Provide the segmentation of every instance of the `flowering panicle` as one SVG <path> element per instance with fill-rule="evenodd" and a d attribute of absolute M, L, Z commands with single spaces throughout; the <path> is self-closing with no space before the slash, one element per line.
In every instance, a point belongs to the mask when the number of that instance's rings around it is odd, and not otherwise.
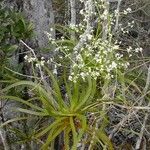
<path fill-rule="evenodd" d="M 91 0 L 80 0 L 81 3 L 84 3 L 85 7 L 79 13 L 83 16 L 83 22 L 75 25 L 73 24 L 69 24 L 69 28 L 77 33 L 76 38 L 78 38 L 81 45 L 74 45 L 74 47 L 70 47 L 69 45 L 65 44 L 65 37 L 63 36 L 59 38 L 59 45 L 56 39 L 53 39 L 51 34 L 46 32 L 50 42 L 55 45 L 55 52 L 56 50 L 60 60 L 64 61 L 65 59 L 69 59 L 71 63 L 69 67 L 71 71 L 68 78 L 71 81 L 76 82 L 79 78 L 85 80 L 89 75 L 94 79 L 100 78 L 105 79 L 110 79 L 114 78 L 117 74 L 117 70 L 125 70 L 131 64 L 124 59 L 124 53 L 126 56 L 126 53 L 122 52 L 119 44 L 122 44 L 121 41 L 112 41 L 113 33 L 111 28 L 115 25 L 115 19 L 120 13 L 117 9 L 112 15 L 107 8 L 105 0 L 96 0 L 92 2 L 102 11 L 97 11 L 88 5 Z M 100 15 L 97 21 L 104 22 L 109 20 L 109 25 L 111 26 L 107 34 L 105 40 L 102 35 L 94 36 L 94 29 L 90 23 L 92 17 L 97 17 L 95 16 Z M 134 21 L 132 21 L 127 23 L 127 26 L 124 28 L 122 24 L 118 24 L 120 31 L 124 34 L 128 33 L 128 29 L 134 27 Z M 130 58 L 134 54 L 132 53 L 137 53 L 142 52 L 142 48 L 138 47 L 139 48 L 134 48 L 130 46 L 125 50 Z M 40 65 L 42 66 L 46 63 L 44 58 L 41 58 L 40 61 L 30 57 L 25 56 L 25 60 L 29 62 L 36 62 L 36 66 Z M 54 65 L 53 73 L 57 75 L 57 67 L 62 66 L 63 62 L 62 63 L 57 63 L 51 58 L 46 62 L 55 64 Z M 132 12 L 132 8 L 128 8 L 120 14 L 126 15 Z M 64 55 L 60 55 L 61 52 Z M 53 29 L 50 30 L 53 31 Z M 71 57 L 74 56 L 74 58 Z"/>
<path fill-rule="evenodd" d="M 100 38 L 97 39 L 93 40 L 92 39 L 91 43 L 85 44 L 83 49 L 83 46 L 81 51 L 82 52 L 78 54 L 75 61 L 72 66 L 73 69 L 71 69 L 77 71 L 75 72 L 69 76 L 69 80 L 75 81 L 76 79 L 81 78 L 82 78 L 84 81 L 87 76 L 91 76 L 92 78 L 96 79 L 99 77 L 103 77 L 104 79 L 108 79 L 113 78 L 118 68 L 119 69 L 126 69 L 129 64 L 130 63 L 126 63 L 123 59 L 123 54 L 121 54 L 117 51 L 119 51 L 119 45 L 113 44 L 106 40 L 107 41 L 104 41 Z"/>

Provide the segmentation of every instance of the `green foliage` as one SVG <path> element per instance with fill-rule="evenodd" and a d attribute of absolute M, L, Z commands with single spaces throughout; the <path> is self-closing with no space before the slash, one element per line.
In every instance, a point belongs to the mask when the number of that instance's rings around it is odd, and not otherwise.
<path fill-rule="evenodd" d="M 76 150 L 78 145 L 81 145 L 83 150 L 86 146 L 90 149 L 104 149 L 113 150 L 114 147 L 106 132 L 108 126 L 113 128 L 116 133 L 126 122 L 121 116 L 133 114 L 131 110 L 135 111 L 135 115 L 138 111 L 135 108 L 141 109 L 143 103 L 149 101 L 149 90 L 148 92 L 149 81 L 145 81 L 145 74 L 136 70 L 134 68 L 130 70 L 130 67 L 135 66 L 140 62 L 128 62 L 131 58 L 132 54 L 136 55 L 143 50 L 139 47 L 135 49 L 130 46 L 125 49 L 119 45 L 119 41 L 115 39 L 113 31 L 111 28 L 113 17 L 106 11 L 104 14 L 105 6 L 100 4 L 103 9 L 97 10 L 99 17 L 98 26 L 96 31 L 92 30 L 88 33 L 85 34 L 86 28 L 86 19 L 83 24 L 77 25 L 70 25 L 70 27 L 55 25 L 55 29 L 60 32 L 62 36 L 55 40 L 48 34 L 50 41 L 50 49 L 56 49 L 56 62 L 43 57 L 39 58 L 31 54 L 24 59 L 31 64 L 35 78 L 32 75 L 32 81 L 19 80 L 14 78 L 8 73 L 7 77 L 13 80 L 10 86 L 9 81 L 3 80 L 4 83 L 9 85 L 2 89 L 0 97 L 3 100 L 13 100 L 20 103 L 19 107 L 15 108 L 15 111 L 19 112 L 20 117 L 13 118 L 7 121 L 0 126 L 2 128 L 6 126 L 18 137 L 17 143 L 25 143 L 30 145 L 30 142 L 35 142 L 39 144 L 43 150 L 54 149 L 54 142 L 58 136 L 62 136 L 62 143 L 66 150 Z M 3 59 L 2 67 L 4 68 L 6 60 L 11 57 L 14 52 L 18 47 L 18 41 L 21 39 L 28 39 L 32 30 L 32 25 L 25 21 L 21 15 L 10 10 L 1 9 L 0 22 L 1 20 L 0 43 L 0 56 L 1 54 Z M 15 122 L 24 123 L 25 119 L 27 131 L 24 131 L 19 128 L 14 128 L 10 125 Z M 109 118 L 108 110 L 109 112 L 114 114 L 121 110 L 122 114 L 117 114 L 120 118 L 116 122 L 111 124 L 110 121 L 116 118 Z M 106 31 L 106 37 L 103 37 L 103 26 L 102 22 L 108 19 L 108 34 Z M 65 73 L 63 77 L 57 77 L 57 64 Z M 20 91 L 26 89 L 29 98 L 24 98 Z M 50 66 L 53 62 L 55 71 L 54 69 L 53 74 L 46 65 Z M 41 75 L 41 79 L 36 74 L 38 69 Z M 71 33 L 75 33 L 75 37 L 71 39 Z M 75 48 L 79 45 L 79 49 Z M 138 106 L 139 100 L 141 104 Z M 34 70 L 34 65 L 37 68 Z M 89 13 L 83 13 L 86 15 Z M 64 86 L 62 89 L 62 83 Z M 35 122 L 31 125 L 29 124 Z"/>
<path fill-rule="evenodd" d="M 24 39 L 24 40 L 29 38 L 34 34 L 32 34 L 33 29 L 33 25 L 27 21 L 25 19 L 20 13 L 16 12 L 15 11 L 2 6 L 1 2 L 0 5 L 0 52 L 1 68 L 0 66 L 1 73 L 0 78 L 2 78 L 2 76 L 4 73 L 4 67 L 10 65 L 11 61 L 10 62 L 11 57 L 18 48 L 19 42 L 20 39 Z"/>
<path fill-rule="evenodd" d="M 60 85 L 58 80 L 53 75 L 49 69 L 45 66 L 45 70 L 52 82 L 52 87 L 47 87 L 39 82 L 35 81 L 36 82 L 28 81 L 20 81 L 13 84 L 3 89 L 2 92 L 4 93 L 17 86 L 26 86 L 31 89 L 35 96 L 35 100 L 33 101 L 28 100 L 28 101 L 22 99 L 14 96 L 3 96 L 0 98 L 14 100 L 19 102 L 23 104 L 23 108 L 16 108 L 19 112 L 44 118 L 53 118 L 53 122 L 49 125 L 44 126 L 40 127 L 32 137 L 33 140 L 37 140 L 41 139 L 46 136 L 48 137 L 41 148 L 45 150 L 51 145 L 53 140 L 59 135 L 63 133 L 64 135 L 64 142 L 65 148 L 69 150 L 69 149 L 76 150 L 77 144 L 81 142 L 81 140 L 87 133 L 88 139 L 87 141 L 91 139 L 94 131 L 95 133 L 95 128 L 91 128 L 88 118 L 86 114 L 89 113 L 94 113 L 96 106 L 93 110 L 93 105 L 98 103 L 94 99 L 95 92 L 96 86 L 96 81 L 89 76 L 86 82 L 79 81 L 75 83 L 64 80 L 65 84 L 66 96 L 62 95 Z M 112 145 L 107 136 L 104 130 L 105 125 L 101 125 L 100 131 L 96 131 L 96 136 L 94 139 L 96 145 L 99 140 L 105 145 L 108 145 L 108 149 L 112 150 L 113 149 Z M 41 105 L 35 105 L 35 103 L 41 103 Z M 26 110 L 24 105 L 29 106 Z M 94 121 L 95 126 L 96 126 L 96 121 Z M 88 141 L 87 144 L 91 144 Z M 3 124 L 6 125 L 7 123 Z"/>

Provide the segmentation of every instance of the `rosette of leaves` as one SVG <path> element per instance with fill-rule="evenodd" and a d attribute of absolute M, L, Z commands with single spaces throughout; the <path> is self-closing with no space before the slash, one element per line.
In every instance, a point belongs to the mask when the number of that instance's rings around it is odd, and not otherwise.
<path fill-rule="evenodd" d="M 44 126 L 39 125 L 39 127 L 34 134 L 30 138 L 30 140 L 37 141 L 41 141 L 42 145 L 41 149 L 45 150 L 49 149 L 54 149 L 53 143 L 57 136 L 63 135 L 63 142 L 65 150 L 76 150 L 79 144 L 83 145 L 84 144 L 87 146 L 91 145 L 90 141 L 92 140 L 92 149 L 97 145 L 101 145 L 99 146 L 105 145 L 108 149 L 112 150 L 113 148 L 112 144 L 106 134 L 104 129 L 107 123 L 105 119 L 100 126 L 96 127 L 96 119 L 93 121 L 92 126 L 87 115 L 89 113 L 99 112 L 100 107 L 96 108 L 97 103 L 94 99 L 96 88 L 96 81 L 89 76 L 85 82 L 79 81 L 75 83 L 68 81 L 64 78 L 65 88 L 65 94 L 62 94 L 61 87 L 59 82 L 56 77 L 55 78 L 49 69 L 45 67 L 46 73 L 50 77 L 51 81 L 51 86 L 43 82 L 43 84 L 37 80 L 33 81 L 20 81 L 13 84 L 7 87 L 2 90 L 3 93 L 7 92 L 11 89 L 18 86 L 24 86 L 28 87 L 29 91 L 32 91 L 32 96 L 33 94 L 32 100 L 24 100 L 18 97 L 14 96 L 2 96 L 1 95 L 2 99 L 14 100 L 22 103 L 24 107 L 20 108 L 16 108 L 19 112 L 27 114 L 31 117 L 31 115 L 40 117 L 38 118 L 47 120 L 44 124 Z M 19 120 L 23 119 L 25 118 L 17 118 L 9 121 L 8 123 Z M 52 121 L 49 125 L 48 121 L 51 118 Z M 3 124 L 7 126 L 7 123 Z"/>

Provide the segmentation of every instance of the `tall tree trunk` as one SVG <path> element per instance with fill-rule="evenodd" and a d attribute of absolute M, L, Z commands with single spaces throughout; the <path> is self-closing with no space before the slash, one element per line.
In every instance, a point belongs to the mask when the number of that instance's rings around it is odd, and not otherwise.
<path fill-rule="evenodd" d="M 36 40 L 37 43 L 39 47 L 46 47 L 48 42 L 48 39 L 45 33 L 43 32 L 51 32 L 49 27 L 54 25 L 54 17 L 52 5 L 52 1 L 50 0 L 25 0 L 23 6 L 23 10 L 30 21 L 33 22 L 34 26 L 35 26 Z M 54 33 L 53 31 L 53 35 L 54 37 Z"/>

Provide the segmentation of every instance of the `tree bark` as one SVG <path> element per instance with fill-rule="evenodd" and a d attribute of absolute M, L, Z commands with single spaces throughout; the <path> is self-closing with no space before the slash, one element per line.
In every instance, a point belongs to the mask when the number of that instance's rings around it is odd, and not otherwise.
<path fill-rule="evenodd" d="M 52 5 L 52 1 L 50 0 L 25 0 L 23 6 L 23 10 L 30 21 L 33 22 L 34 26 L 35 26 L 34 30 L 36 35 L 36 38 L 35 38 L 38 45 L 38 46 L 42 48 L 47 46 L 48 42 L 48 39 L 45 33 L 43 32 L 52 32 L 52 33 L 54 37 L 54 32 L 50 31 L 50 26 L 53 26 L 54 24 L 54 17 Z"/>

